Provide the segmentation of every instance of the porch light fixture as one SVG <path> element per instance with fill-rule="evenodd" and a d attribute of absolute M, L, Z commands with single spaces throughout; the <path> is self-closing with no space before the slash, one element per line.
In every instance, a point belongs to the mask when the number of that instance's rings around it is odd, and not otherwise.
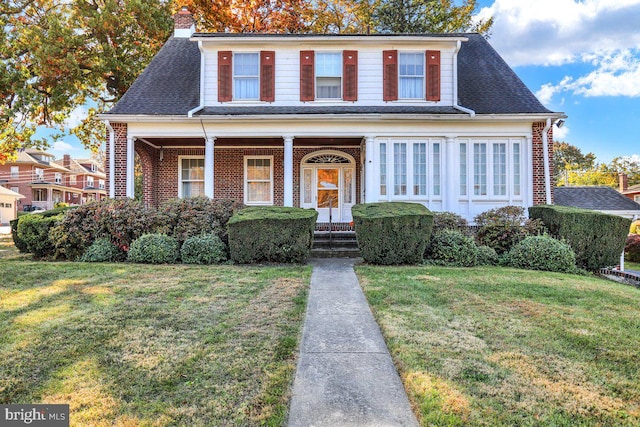
<path fill-rule="evenodd" d="M 564 126 L 565 122 L 565 120 L 561 119 L 560 119 L 555 122 L 555 123 L 558 128 L 562 128 Z"/>
<path fill-rule="evenodd" d="M 159 155 L 159 160 L 162 161 L 163 161 L 164 155 L 163 149 L 161 147 Z"/>

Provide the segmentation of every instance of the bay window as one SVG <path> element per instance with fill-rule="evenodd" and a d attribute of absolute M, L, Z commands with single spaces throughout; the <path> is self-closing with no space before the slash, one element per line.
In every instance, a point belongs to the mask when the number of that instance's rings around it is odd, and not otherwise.
<path fill-rule="evenodd" d="M 466 140 L 459 145 L 459 176 L 460 182 L 459 195 L 463 196 L 492 197 L 503 199 L 522 198 L 523 154 L 522 149 L 522 139 L 515 139 L 477 140 Z"/>

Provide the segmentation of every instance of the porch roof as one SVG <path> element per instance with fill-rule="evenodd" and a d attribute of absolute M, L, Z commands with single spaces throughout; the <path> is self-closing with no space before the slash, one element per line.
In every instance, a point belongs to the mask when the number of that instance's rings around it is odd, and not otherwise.
<path fill-rule="evenodd" d="M 212 115 L 227 116 L 244 115 L 242 116 L 277 115 L 330 115 L 353 114 L 415 114 L 438 115 L 460 115 L 467 116 L 467 113 L 450 106 L 359 106 L 355 106 L 273 106 L 207 107 L 195 114 L 199 116 L 208 116 Z"/>

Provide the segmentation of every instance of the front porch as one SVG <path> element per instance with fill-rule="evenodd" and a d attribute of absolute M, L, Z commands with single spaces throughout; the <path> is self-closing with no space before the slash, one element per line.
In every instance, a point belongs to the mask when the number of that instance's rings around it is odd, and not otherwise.
<path fill-rule="evenodd" d="M 157 206 L 166 201 L 178 197 L 206 196 L 212 198 L 230 198 L 243 201 L 247 205 L 269 205 L 314 208 L 319 211 L 319 227 L 328 231 L 330 222 L 334 231 L 350 230 L 351 206 L 363 200 L 363 138 L 284 138 L 210 138 L 206 140 L 201 138 L 135 138 L 132 147 L 142 179 L 140 183 L 143 201 L 148 205 Z M 126 179 L 127 196 L 135 194 L 134 179 Z M 328 216 L 331 206 L 331 222 Z"/>

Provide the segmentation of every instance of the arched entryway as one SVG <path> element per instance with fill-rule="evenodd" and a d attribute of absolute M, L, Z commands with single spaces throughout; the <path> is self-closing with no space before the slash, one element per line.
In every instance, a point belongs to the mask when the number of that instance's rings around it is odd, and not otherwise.
<path fill-rule="evenodd" d="M 329 222 L 331 217 L 331 222 L 348 222 L 352 221 L 351 208 L 356 203 L 356 163 L 353 157 L 341 151 L 329 150 L 315 151 L 302 158 L 301 165 L 300 178 L 301 182 L 300 189 L 300 205 L 304 208 L 315 208 L 318 212 L 318 222 Z"/>

